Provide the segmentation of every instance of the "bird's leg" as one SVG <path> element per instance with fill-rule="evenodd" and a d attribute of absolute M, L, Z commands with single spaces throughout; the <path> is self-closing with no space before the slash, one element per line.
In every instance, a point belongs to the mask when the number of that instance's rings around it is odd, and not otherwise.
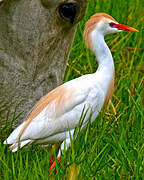
<path fill-rule="evenodd" d="M 55 168 L 56 162 L 55 160 L 50 167 L 49 169 L 50 173 L 50 176 L 52 176 L 52 175 L 57 173 L 56 166 Z M 60 162 L 60 156 L 57 156 L 57 162 Z"/>
<path fill-rule="evenodd" d="M 61 161 L 60 160 L 61 151 L 62 153 L 65 148 L 66 151 L 70 144 L 70 138 L 67 138 L 66 140 L 62 142 L 61 147 L 59 150 L 59 152 L 57 156 L 57 162 Z M 56 163 L 56 161 L 54 161 L 50 167 L 49 169 L 50 173 L 50 176 L 52 176 L 52 174 L 56 174 L 57 172 L 55 167 Z M 54 160 L 54 155 L 53 158 Z"/>
<path fill-rule="evenodd" d="M 69 131 L 71 132 L 67 132 L 66 137 L 67 137 L 62 143 L 57 156 L 57 162 L 61 161 L 60 160 L 61 152 L 63 152 L 65 150 L 66 151 L 70 145 L 71 143 L 71 139 L 72 137 L 73 139 L 73 136 L 74 130 Z M 49 169 L 50 173 L 50 175 L 51 177 L 53 173 L 56 174 L 55 163 L 56 165 L 56 163 L 55 160 Z M 70 139 L 70 135 L 71 137 Z"/>
<path fill-rule="evenodd" d="M 50 167 L 53 163 L 54 161 L 54 154 L 53 152 L 49 158 L 49 165 Z M 56 154 L 59 149 L 61 144 L 61 143 L 60 141 L 60 143 L 56 143 L 54 146 L 54 151 Z"/>

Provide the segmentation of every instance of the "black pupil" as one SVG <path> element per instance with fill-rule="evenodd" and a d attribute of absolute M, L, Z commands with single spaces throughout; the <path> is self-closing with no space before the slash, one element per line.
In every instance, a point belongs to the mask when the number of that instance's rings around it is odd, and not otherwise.
<path fill-rule="evenodd" d="M 66 19 L 67 20 L 68 20 L 73 24 L 77 11 L 77 6 L 76 5 L 72 3 L 67 3 L 69 4 L 63 4 L 59 6 L 59 12 L 62 18 Z"/>

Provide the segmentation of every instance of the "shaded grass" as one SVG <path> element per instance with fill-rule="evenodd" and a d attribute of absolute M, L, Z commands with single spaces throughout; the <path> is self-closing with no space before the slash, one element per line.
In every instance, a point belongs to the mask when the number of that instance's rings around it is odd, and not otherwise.
<path fill-rule="evenodd" d="M 110 106 L 109 110 L 101 113 L 93 124 L 89 124 L 87 128 L 82 132 L 78 134 L 77 140 L 73 142 L 71 147 L 62 157 L 61 164 L 57 164 L 58 174 L 52 179 L 67 179 L 72 175 L 80 179 L 144 179 L 144 108 L 143 104 L 144 100 L 144 88 L 143 84 L 144 80 L 144 65 L 143 61 L 144 57 L 144 48 L 143 44 L 144 34 L 144 16 L 142 16 L 144 10 L 143 1 L 139 0 L 133 0 L 129 1 L 121 0 L 115 0 L 111 1 L 105 0 L 91 0 L 88 5 L 85 18 L 80 22 L 73 46 L 70 55 L 69 62 L 64 81 L 67 81 L 77 77 L 83 74 L 96 72 L 97 63 L 92 52 L 85 47 L 83 37 L 83 31 L 85 22 L 89 19 L 90 16 L 97 12 L 105 12 L 111 15 L 122 24 L 127 24 L 140 30 L 140 33 L 129 33 L 125 32 L 118 34 L 110 35 L 105 38 L 112 52 L 115 63 L 116 74 L 114 94 Z M 14 154 L 9 151 L 6 146 L 2 144 L 4 137 L 8 136 L 11 130 L 11 124 L 3 128 L 0 132 L 1 137 L 0 146 L 0 179 L 49 179 L 49 158 L 50 152 L 47 147 L 42 147 L 32 146 L 26 149 L 23 149 Z M 16 119 L 15 115 L 11 122 Z"/>

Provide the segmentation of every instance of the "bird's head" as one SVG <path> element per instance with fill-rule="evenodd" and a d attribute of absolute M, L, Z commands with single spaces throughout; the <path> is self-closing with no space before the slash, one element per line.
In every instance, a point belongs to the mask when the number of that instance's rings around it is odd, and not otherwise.
<path fill-rule="evenodd" d="M 111 16 L 105 13 L 97 13 L 91 17 L 87 22 L 85 26 L 84 35 L 85 40 L 86 44 L 86 45 L 89 49 L 91 45 L 91 36 L 90 36 L 93 31 L 97 31 L 95 32 L 102 34 L 104 37 L 106 34 L 110 34 L 124 31 L 130 31 L 137 32 L 139 31 L 131 27 L 124 25 L 120 24 Z"/>

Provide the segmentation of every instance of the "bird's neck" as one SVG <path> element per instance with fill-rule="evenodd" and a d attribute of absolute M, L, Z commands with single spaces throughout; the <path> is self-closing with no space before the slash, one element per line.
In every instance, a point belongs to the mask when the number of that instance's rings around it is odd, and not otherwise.
<path fill-rule="evenodd" d="M 102 89 L 105 94 L 105 103 L 106 105 L 109 101 L 111 97 L 113 91 L 114 83 L 114 65 L 112 56 L 110 51 L 104 39 L 104 35 L 94 31 L 91 35 L 93 36 L 91 37 L 92 43 L 92 50 L 94 53 L 97 59 L 98 63 L 98 68 L 96 72 L 96 73 L 93 74 L 96 80 L 96 82 L 97 84 L 98 82 Z"/>
<path fill-rule="evenodd" d="M 112 56 L 110 50 L 107 45 L 104 39 L 104 35 L 99 32 L 95 30 L 91 33 L 92 45 L 92 50 L 94 53 L 97 59 L 98 63 L 98 70 L 104 69 L 109 72 L 109 73 L 114 72 L 114 65 Z"/>

